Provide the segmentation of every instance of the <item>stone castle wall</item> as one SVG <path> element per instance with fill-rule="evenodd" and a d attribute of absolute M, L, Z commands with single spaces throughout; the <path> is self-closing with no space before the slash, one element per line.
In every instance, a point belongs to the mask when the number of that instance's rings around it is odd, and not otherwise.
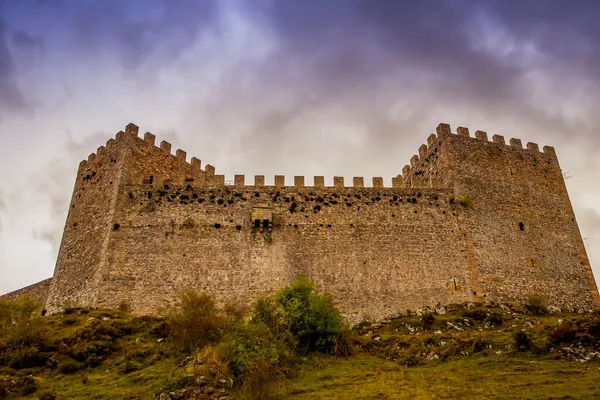
<path fill-rule="evenodd" d="M 289 283 L 297 276 L 304 275 L 313 280 L 319 289 L 332 295 L 345 314 L 355 321 L 368 317 L 380 318 L 400 310 L 439 303 L 462 302 L 470 299 L 468 278 L 465 272 L 465 245 L 459 230 L 448 190 L 346 188 L 334 190 L 314 188 L 275 187 L 171 188 L 135 185 L 123 187 L 118 200 L 116 220 L 120 226 L 111 236 L 108 254 L 110 266 L 99 303 L 108 306 L 116 306 L 122 301 L 129 301 L 135 311 L 152 313 L 169 303 L 183 290 L 198 290 L 216 293 L 221 300 L 232 302 L 247 302 L 262 293 L 269 293 Z"/>
<path fill-rule="evenodd" d="M 0 298 L 5 299 L 15 299 L 21 296 L 25 296 L 45 302 L 47 300 L 50 287 L 51 286 L 52 278 L 47 278 L 47 279 L 6 294 L 0 297 Z"/>
<path fill-rule="evenodd" d="M 356 177 L 348 188 L 341 177 L 334 177 L 334 187 L 325 187 L 323 177 L 315 177 L 313 186 L 306 186 L 304 177 L 295 177 L 292 186 L 287 186 L 283 176 L 276 176 L 274 186 L 264 186 L 264 176 L 255 176 L 253 186 L 247 184 L 243 175 L 237 175 L 230 187 L 210 164 L 201 170 L 200 159 L 189 160 L 181 149 L 171 155 L 171 145 L 165 142 L 156 147 L 154 135 L 147 133 L 140 139 L 137 126 L 131 124 L 80 165 L 47 306 L 52 313 L 63 305 L 116 306 L 125 301 L 138 313 L 159 313 L 185 290 L 209 291 L 221 301 L 246 303 L 262 293 L 270 293 L 303 274 L 313 280 L 321 292 L 329 293 L 351 321 L 380 318 L 408 308 L 486 299 L 518 303 L 534 292 L 545 294 L 552 305 L 571 310 L 589 310 L 600 307 L 599 297 L 554 150 L 546 146 L 542 152 L 531 142 L 523 149 L 520 141 L 513 138 L 508 146 L 499 135 L 488 141 L 486 132 L 477 131 L 473 139 L 466 128 L 459 127 L 454 135 L 444 123 L 392 181 L 391 187 L 384 187 L 383 178 L 373 178 L 372 187 L 365 187 L 364 178 Z"/>

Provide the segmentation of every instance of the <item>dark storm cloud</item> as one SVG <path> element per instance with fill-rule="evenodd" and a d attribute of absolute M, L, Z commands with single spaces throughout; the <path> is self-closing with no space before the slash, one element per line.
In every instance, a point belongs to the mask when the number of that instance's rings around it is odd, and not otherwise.
<path fill-rule="evenodd" d="M 323 3 L 315 1 L 299 2 L 282 2 L 276 1 L 264 3 L 267 17 L 266 21 L 281 41 L 281 49 L 293 59 L 313 59 L 310 71 L 313 79 L 336 89 L 361 88 L 377 82 L 382 76 L 394 72 L 401 73 L 428 72 L 431 78 L 441 85 L 440 89 L 461 91 L 453 94 L 459 96 L 473 96 L 495 102 L 504 100 L 516 90 L 512 83 L 523 71 L 522 67 L 497 59 L 494 55 L 472 48 L 473 34 L 471 28 L 475 23 L 478 7 L 476 2 L 462 1 L 441 1 L 427 0 L 416 2 L 376 0 L 334 0 Z"/>
<path fill-rule="evenodd" d="M 32 36 L 27 33 L 22 31 L 12 33 L 12 42 L 16 45 L 14 46 L 29 48 L 43 48 L 44 46 L 43 42 L 41 38 Z"/>
<path fill-rule="evenodd" d="M 9 47 L 9 32 L 4 22 L 0 17 L 0 121 L 4 112 L 17 111 L 22 110 L 28 107 L 23 94 L 17 83 L 16 69 L 14 59 Z"/>
<path fill-rule="evenodd" d="M 94 56 L 106 46 L 109 51 L 116 50 L 123 66 L 130 70 L 135 70 L 143 63 L 151 59 L 159 67 L 177 58 L 178 54 L 194 42 L 199 32 L 211 26 L 216 16 L 217 8 L 217 1 L 168 0 L 132 1 L 126 2 L 113 0 L 109 1 L 80 3 L 67 2 L 51 5 L 60 13 L 65 12 L 67 16 L 67 28 L 73 33 L 78 53 Z"/>

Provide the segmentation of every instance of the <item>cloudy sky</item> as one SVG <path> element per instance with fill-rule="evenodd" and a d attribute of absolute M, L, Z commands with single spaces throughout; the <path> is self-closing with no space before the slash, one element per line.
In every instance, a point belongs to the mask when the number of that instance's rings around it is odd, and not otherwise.
<path fill-rule="evenodd" d="M 135 122 L 142 132 L 148 131 L 212 165 L 230 180 L 235 173 L 264 174 L 271 183 L 274 175 L 324 175 L 330 184 L 334 175 L 357 176 L 396 176 L 439 122 L 515 137 L 556 147 L 596 277 L 600 277 L 600 115 L 600 0 L 412 0 L 263 0 L 231 1 L 123 0 L 0 0 L 0 181 L 0 294 L 52 276 L 78 163 L 128 123 Z"/>

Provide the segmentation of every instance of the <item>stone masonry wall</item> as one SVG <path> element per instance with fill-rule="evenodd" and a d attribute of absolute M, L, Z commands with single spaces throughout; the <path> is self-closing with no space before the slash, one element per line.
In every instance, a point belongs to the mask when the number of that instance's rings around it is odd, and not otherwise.
<path fill-rule="evenodd" d="M 80 164 L 64 230 L 56 266 L 46 306 L 49 312 L 59 311 L 64 305 L 77 306 L 86 306 L 95 304 L 102 275 L 106 245 L 109 236 L 124 157 L 124 141 L 111 139 L 95 153 L 91 154 L 88 159 Z"/>
<path fill-rule="evenodd" d="M 111 267 L 103 284 L 99 305 L 116 306 L 122 301 L 129 302 L 136 312 L 153 313 L 174 301 L 184 289 L 214 292 L 222 301 L 247 302 L 261 293 L 271 292 L 289 283 L 297 276 L 304 275 L 313 280 L 321 291 L 331 294 L 342 310 L 354 323 L 366 317 L 381 318 L 398 311 L 429 305 L 468 301 L 471 297 L 465 266 L 465 245 L 459 232 L 454 208 L 449 201 L 451 192 L 446 190 L 345 188 L 283 187 L 166 188 L 149 186 L 123 186 L 120 191 L 115 219 L 120 227 L 111 234 L 107 262 Z M 270 218 L 269 227 L 264 227 L 264 218 Z"/>
<path fill-rule="evenodd" d="M 15 299 L 21 296 L 27 296 L 45 302 L 48 296 L 48 293 L 52 282 L 52 278 L 49 278 L 36 283 L 6 294 L 1 296 L 0 295 L 0 299 Z"/>
<path fill-rule="evenodd" d="M 451 134 L 449 126 L 442 124 L 438 129 L 438 139 L 449 152 L 447 156 L 455 181 L 453 185 L 457 202 L 463 204 L 459 213 L 460 225 L 468 245 L 474 252 L 474 259 L 470 261 L 471 281 L 477 287 L 473 290 L 479 295 L 505 302 L 521 302 L 529 295 L 536 293 L 543 294 L 551 304 L 570 310 L 590 310 L 600 305 L 596 287 L 554 150 L 547 146 L 541 153 L 537 144 L 528 143 L 524 149 L 519 139 L 512 139 L 507 146 L 502 136 L 496 135 L 488 142 L 486 132 L 477 131 L 473 139 L 466 128 L 458 128 L 458 134 Z M 437 167 L 429 165 L 426 158 L 420 157 L 419 170 Z"/>

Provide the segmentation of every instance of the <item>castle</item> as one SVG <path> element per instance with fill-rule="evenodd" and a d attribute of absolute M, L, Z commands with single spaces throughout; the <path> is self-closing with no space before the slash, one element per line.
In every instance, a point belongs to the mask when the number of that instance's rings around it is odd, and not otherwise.
<path fill-rule="evenodd" d="M 47 312 L 57 312 L 63 305 L 115 307 L 126 301 L 135 313 L 158 313 L 184 290 L 209 291 L 221 301 L 248 302 L 260 294 L 274 291 L 302 275 L 308 276 L 320 291 L 330 294 L 350 321 L 381 318 L 406 309 L 471 301 L 493 300 L 506 303 L 522 303 L 530 294 L 543 293 L 549 304 L 570 311 L 589 311 L 600 308 L 600 298 L 554 149 L 528 142 L 524 149 L 520 140 L 494 135 L 489 142 L 486 132 L 477 131 L 473 138 L 463 126 L 451 133 L 449 125 L 442 123 L 388 187 L 380 177 L 373 178 L 370 186 L 359 176 L 348 186 L 342 177 L 334 177 L 333 187 L 325 186 L 323 176 L 315 176 L 313 185 L 296 175 L 292 184 L 275 175 L 274 186 L 266 186 L 264 176 L 255 176 L 251 185 L 243 175 L 235 175 L 234 185 L 226 185 L 224 177 L 195 157 L 188 162 L 185 151 L 177 150 L 173 156 L 169 142 L 155 146 L 155 136 L 148 132 L 140 139 L 137 125 L 131 124 L 79 165 L 54 277 L 12 294 L 31 292 L 46 298 Z"/>

